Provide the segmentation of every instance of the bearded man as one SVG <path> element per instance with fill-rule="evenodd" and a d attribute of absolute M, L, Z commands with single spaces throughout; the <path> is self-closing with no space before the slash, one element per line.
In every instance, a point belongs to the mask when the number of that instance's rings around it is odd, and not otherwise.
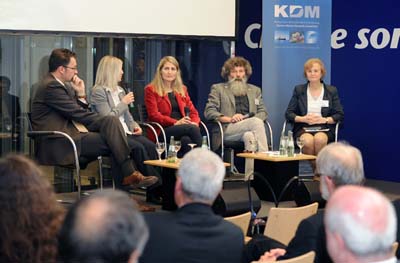
<path fill-rule="evenodd" d="M 224 140 L 233 141 L 240 141 L 244 142 L 245 150 L 252 151 L 251 141 L 258 141 L 258 150 L 262 152 L 268 150 L 268 147 L 264 123 L 267 118 L 267 113 L 264 104 L 260 88 L 247 82 L 252 73 L 252 69 L 250 63 L 242 57 L 234 57 L 227 60 L 222 67 L 221 75 L 227 82 L 212 85 L 204 113 L 205 118 L 210 121 L 219 121 L 223 124 L 224 132 Z M 217 150 L 220 146 L 220 141 L 213 137 L 213 142 L 212 149 Z"/>

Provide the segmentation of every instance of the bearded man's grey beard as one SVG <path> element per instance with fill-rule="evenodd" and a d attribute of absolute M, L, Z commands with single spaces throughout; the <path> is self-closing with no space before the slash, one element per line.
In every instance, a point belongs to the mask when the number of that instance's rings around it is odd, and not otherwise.
<path fill-rule="evenodd" d="M 229 86 L 234 96 L 243 96 L 247 94 L 247 78 L 242 78 L 244 79 L 233 79 L 229 80 Z"/>

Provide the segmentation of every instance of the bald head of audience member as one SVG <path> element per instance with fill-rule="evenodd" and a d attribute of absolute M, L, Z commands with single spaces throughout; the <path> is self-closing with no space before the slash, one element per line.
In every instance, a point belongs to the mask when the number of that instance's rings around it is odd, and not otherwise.
<path fill-rule="evenodd" d="M 181 207 L 186 204 L 195 202 L 199 203 L 212 204 L 220 192 L 222 188 L 223 179 L 225 175 L 225 167 L 220 157 L 211 151 L 199 148 L 195 148 L 186 154 L 182 160 L 178 169 L 174 195 L 177 206 Z"/>
<path fill-rule="evenodd" d="M 60 233 L 59 244 L 59 257 L 62 262 L 127 262 L 131 263 L 136 262 L 143 250 L 148 238 L 148 229 L 141 214 L 138 210 L 134 202 L 126 193 L 119 191 L 110 191 L 106 190 L 97 192 L 89 197 L 80 200 L 68 213 Z"/>
<path fill-rule="evenodd" d="M 348 263 L 357 262 L 379 262 L 393 258 L 391 247 L 394 242 L 396 237 L 397 221 L 395 211 L 391 202 L 379 192 L 369 188 L 358 186 L 343 186 L 334 192 L 327 204 L 325 215 L 325 224 L 327 239 L 327 247 L 330 255 L 334 262 L 344 262 Z"/>
<path fill-rule="evenodd" d="M 336 188 L 345 185 L 359 185 L 363 184 L 365 179 L 364 175 L 363 162 L 361 153 L 357 148 L 342 142 L 332 143 L 324 147 L 319 153 L 316 161 L 317 169 L 317 173 L 320 177 L 320 189 L 322 196 L 325 200 L 328 200 L 330 195 L 334 192 Z"/>

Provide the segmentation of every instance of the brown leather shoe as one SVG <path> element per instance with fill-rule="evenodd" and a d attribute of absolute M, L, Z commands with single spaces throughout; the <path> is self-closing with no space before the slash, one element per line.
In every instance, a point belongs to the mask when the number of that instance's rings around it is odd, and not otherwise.
<path fill-rule="evenodd" d="M 144 212 L 155 212 L 156 208 L 154 207 L 142 204 L 139 204 L 138 207 L 139 211 Z"/>
<path fill-rule="evenodd" d="M 131 174 L 131 175 L 124 178 L 123 181 L 123 185 L 129 185 L 129 186 L 137 188 L 142 187 L 146 187 L 150 186 L 154 184 L 158 181 L 158 178 L 154 176 L 148 176 L 146 177 L 142 175 L 139 171 L 136 171 Z"/>

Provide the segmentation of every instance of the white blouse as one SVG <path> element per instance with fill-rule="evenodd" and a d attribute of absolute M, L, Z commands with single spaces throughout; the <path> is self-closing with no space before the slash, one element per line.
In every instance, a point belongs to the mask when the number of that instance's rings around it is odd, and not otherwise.
<path fill-rule="evenodd" d="M 323 101 L 324 91 L 323 87 L 322 85 L 322 90 L 319 96 L 316 98 L 312 96 L 309 90 L 310 89 L 308 85 L 307 90 L 307 114 L 314 114 L 319 116 L 323 116 L 321 114 L 321 110 Z"/>

